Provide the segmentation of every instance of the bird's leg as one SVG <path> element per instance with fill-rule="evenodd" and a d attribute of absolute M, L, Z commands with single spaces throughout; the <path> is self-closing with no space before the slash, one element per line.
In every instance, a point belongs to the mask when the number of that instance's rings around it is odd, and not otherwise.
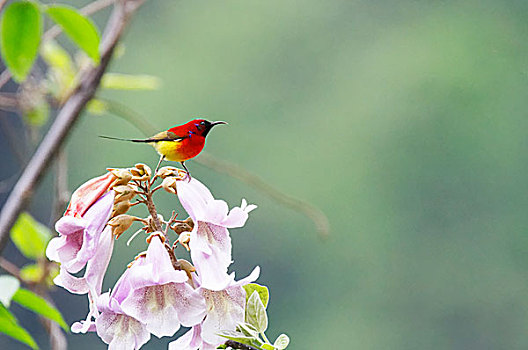
<path fill-rule="evenodd" d="M 189 171 L 185 165 L 183 160 L 182 162 L 180 162 L 183 167 L 187 173 L 189 179 L 189 183 L 191 179 L 191 175 Z"/>
<path fill-rule="evenodd" d="M 156 174 L 161 164 L 165 157 L 164 155 L 161 155 L 158 163 L 155 169 L 154 174 Z"/>
<path fill-rule="evenodd" d="M 161 155 L 158 163 L 156 167 L 154 172 L 154 176 L 152 178 L 149 183 L 149 191 L 150 189 L 150 188 L 154 183 L 158 176 L 157 173 L 161 164 L 165 157 L 164 155 Z M 154 192 L 153 190 L 152 192 Z"/>

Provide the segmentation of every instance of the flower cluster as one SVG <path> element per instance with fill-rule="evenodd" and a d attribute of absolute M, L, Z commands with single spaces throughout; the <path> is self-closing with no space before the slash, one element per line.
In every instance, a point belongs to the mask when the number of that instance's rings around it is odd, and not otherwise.
<path fill-rule="evenodd" d="M 246 293 L 244 286 L 256 280 L 260 274 L 257 266 L 249 276 L 237 281 L 234 274 L 228 274 L 228 268 L 232 262 L 230 229 L 244 226 L 250 212 L 257 207 L 242 200 L 242 206 L 229 209 L 225 201 L 214 198 L 206 186 L 177 168 L 164 167 L 154 172 L 145 164 L 137 164 L 133 168 L 111 169 L 104 175 L 88 181 L 74 192 L 65 215 L 55 224 L 59 236 L 50 241 L 46 253 L 49 259 L 60 263 L 60 272 L 53 282 L 73 293 L 88 295 L 89 311 L 86 319 L 74 323 L 71 328 L 74 333 L 95 332 L 112 349 L 137 349 L 150 340 L 151 334 L 158 337 L 172 336 L 183 326 L 192 328 L 169 345 L 169 349 L 215 349 L 227 340 L 218 334 L 227 331 L 233 331 L 245 320 Z M 139 231 L 147 234 L 148 248 L 134 259 L 110 291 L 102 293 L 102 284 L 114 247 L 114 240 L 131 227 L 135 221 L 143 225 Z M 167 222 L 157 213 L 152 194 L 161 189 L 176 195 L 190 218 L 177 221 L 175 212 Z M 146 219 L 127 214 L 128 210 L 136 204 L 144 204 L 150 214 Z M 176 257 L 175 250 L 179 245 L 190 251 L 192 263 Z M 168 231 L 176 232 L 178 238 L 171 244 Z"/>

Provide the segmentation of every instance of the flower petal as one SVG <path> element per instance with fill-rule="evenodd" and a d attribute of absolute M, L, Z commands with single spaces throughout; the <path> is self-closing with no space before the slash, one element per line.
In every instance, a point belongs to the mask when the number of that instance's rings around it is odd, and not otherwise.
<path fill-rule="evenodd" d="M 209 289 L 216 290 L 224 289 L 228 282 L 227 270 L 231 262 L 231 240 L 228 230 L 224 227 L 202 222 L 198 222 L 191 233 L 190 247 L 191 249 L 191 257 L 201 279 L 201 285 Z"/>
<path fill-rule="evenodd" d="M 88 224 L 84 232 L 83 243 L 78 253 L 77 259 L 81 262 L 85 263 L 94 256 L 99 242 L 100 235 L 110 217 L 114 201 L 114 192 L 110 191 L 104 195 L 88 210 L 83 218 L 87 220 Z"/>
<path fill-rule="evenodd" d="M 62 235 L 69 235 L 78 231 L 82 231 L 87 227 L 88 223 L 84 218 L 68 216 L 62 216 L 55 224 L 55 230 Z"/>
<path fill-rule="evenodd" d="M 235 330 L 237 324 L 244 321 L 245 305 L 245 295 L 243 287 L 229 287 L 222 291 L 212 291 L 204 289 L 201 291 L 207 302 L 208 311 L 207 316 L 202 325 L 202 339 L 206 342 L 212 344 L 219 344 L 225 339 L 217 335 L 221 330 Z"/>
<path fill-rule="evenodd" d="M 176 185 L 179 200 L 184 208 L 194 221 L 200 220 L 206 216 L 207 204 L 210 201 L 214 200 L 214 198 L 206 186 L 194 178 L 189 181 L 177 181 Z"/>
<path fill-rule="evenodd" d="M 172 336 L 180 327 L 180 322 L 187 326 L 192 326 L 201 322 L 205 314 L 205 302 L 202 296 L 185 283 L 169 283 L 167 284 L 151 286 L 136 289 L 122 302 L 121 307 L 125 313 L 133 317 L 146 324 L 147 330 L 158 337 L 167 336 Z"/>
<path fill-rule="evenodd" d="M 123 349 L 138 349 L 150 339 L 150 333 L 147 331 L 146 326 L 137 320 L 129 316 L 122 314 L 110 312 L 103 312 L 98 317 L 96 321 L 96 327 L 98 336 L 106 343 L 109 344 L 108 349 L 122 350 Z"/>
<path fill-rule="evenodd" d="M 85 294 L 89 292 L 89 287 L 84 278 L 76 277 L 72 275 L 61 265 L 59 274 L 53 280 L 56 285 L 64 288 L 72 293 L 79 294 Z"/>
<path fill-rule="evenodd" d="M 91 179 L 82 185 L 73 193 L 69 204 L 64 216 L 69 216 L 82 217 L 95 201 L 99 199 L 109 188 L 116 178 L 113 174 L 109 172 L 101 176 Z"/>
<path fill-rule="evenodd" d="M 92 292 L 92 295 L 97 296 L 101 294 L 102 283 L 112 255 L 114 243 L 113 234 L 112 236 L 111 228 L 107 226 L 105 230 L 101 234 L 97 250 L 92 259 L 88 261 L 85 276 L 86 282 Z"/>
<path fill-rule="evenodd" d="M 188 278 L 185 272 L 175 270 L 170 259 L 170 257 L 164 245 L 158 236 L 154 236 L 152 239 L 147 251 L 146 257 L 140 258 L 136 260 L 130 269 L 128 279 L 131 284 L 134 288 L 138 288 L 155 285 L 173 282 L 180 283 L 186 282 Z"/>

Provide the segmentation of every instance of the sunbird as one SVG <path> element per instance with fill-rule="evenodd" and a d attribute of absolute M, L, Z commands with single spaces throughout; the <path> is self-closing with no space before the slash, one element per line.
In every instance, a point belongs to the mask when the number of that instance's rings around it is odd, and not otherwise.
<path fill-rule="evenodd" d="M 147 143 L 154 147 L 160 156 L 158 167 L 163 160 L 180 162 L 180 163 L 190 177 L 190 173 L 184 163 L 186 161 L 197 156 L 203 149 L 205 145 L 206 138 L 210 131 L 214 126 L 227 123 L 223 121 L 219 121 L 211 122 L 204 119 L 194 119 L 182 125 L 176 125 L 164 131 L 158 133 L 146 139 L 127 139 L 105 136 L 99 136 L 108 139 L 142 143 Z"/>

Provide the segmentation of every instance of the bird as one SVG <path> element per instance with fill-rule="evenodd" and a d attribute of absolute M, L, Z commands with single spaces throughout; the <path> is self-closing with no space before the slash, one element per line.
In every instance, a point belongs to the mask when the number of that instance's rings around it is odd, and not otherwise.
<path fill-rule="evenodd" d="M 190 173 L 185 164 L 186 161 L 195 157 L 202 151 L 205 145 L 206 137 L 214 126 L 228 123 L 224 121 L 216 121 L 212 122 L 204 119 L 194 119 L 182 125 L 175 125 L 168 129 L 145 139 L 129 139 L 106 136 L 100 136 L 101 138 L 139 143 L 147 143 L 154 147 L 154 148 L 160 156 L 156 171 L 163 160 L 179 162 L 183 166 L 190 179 Z"/>

